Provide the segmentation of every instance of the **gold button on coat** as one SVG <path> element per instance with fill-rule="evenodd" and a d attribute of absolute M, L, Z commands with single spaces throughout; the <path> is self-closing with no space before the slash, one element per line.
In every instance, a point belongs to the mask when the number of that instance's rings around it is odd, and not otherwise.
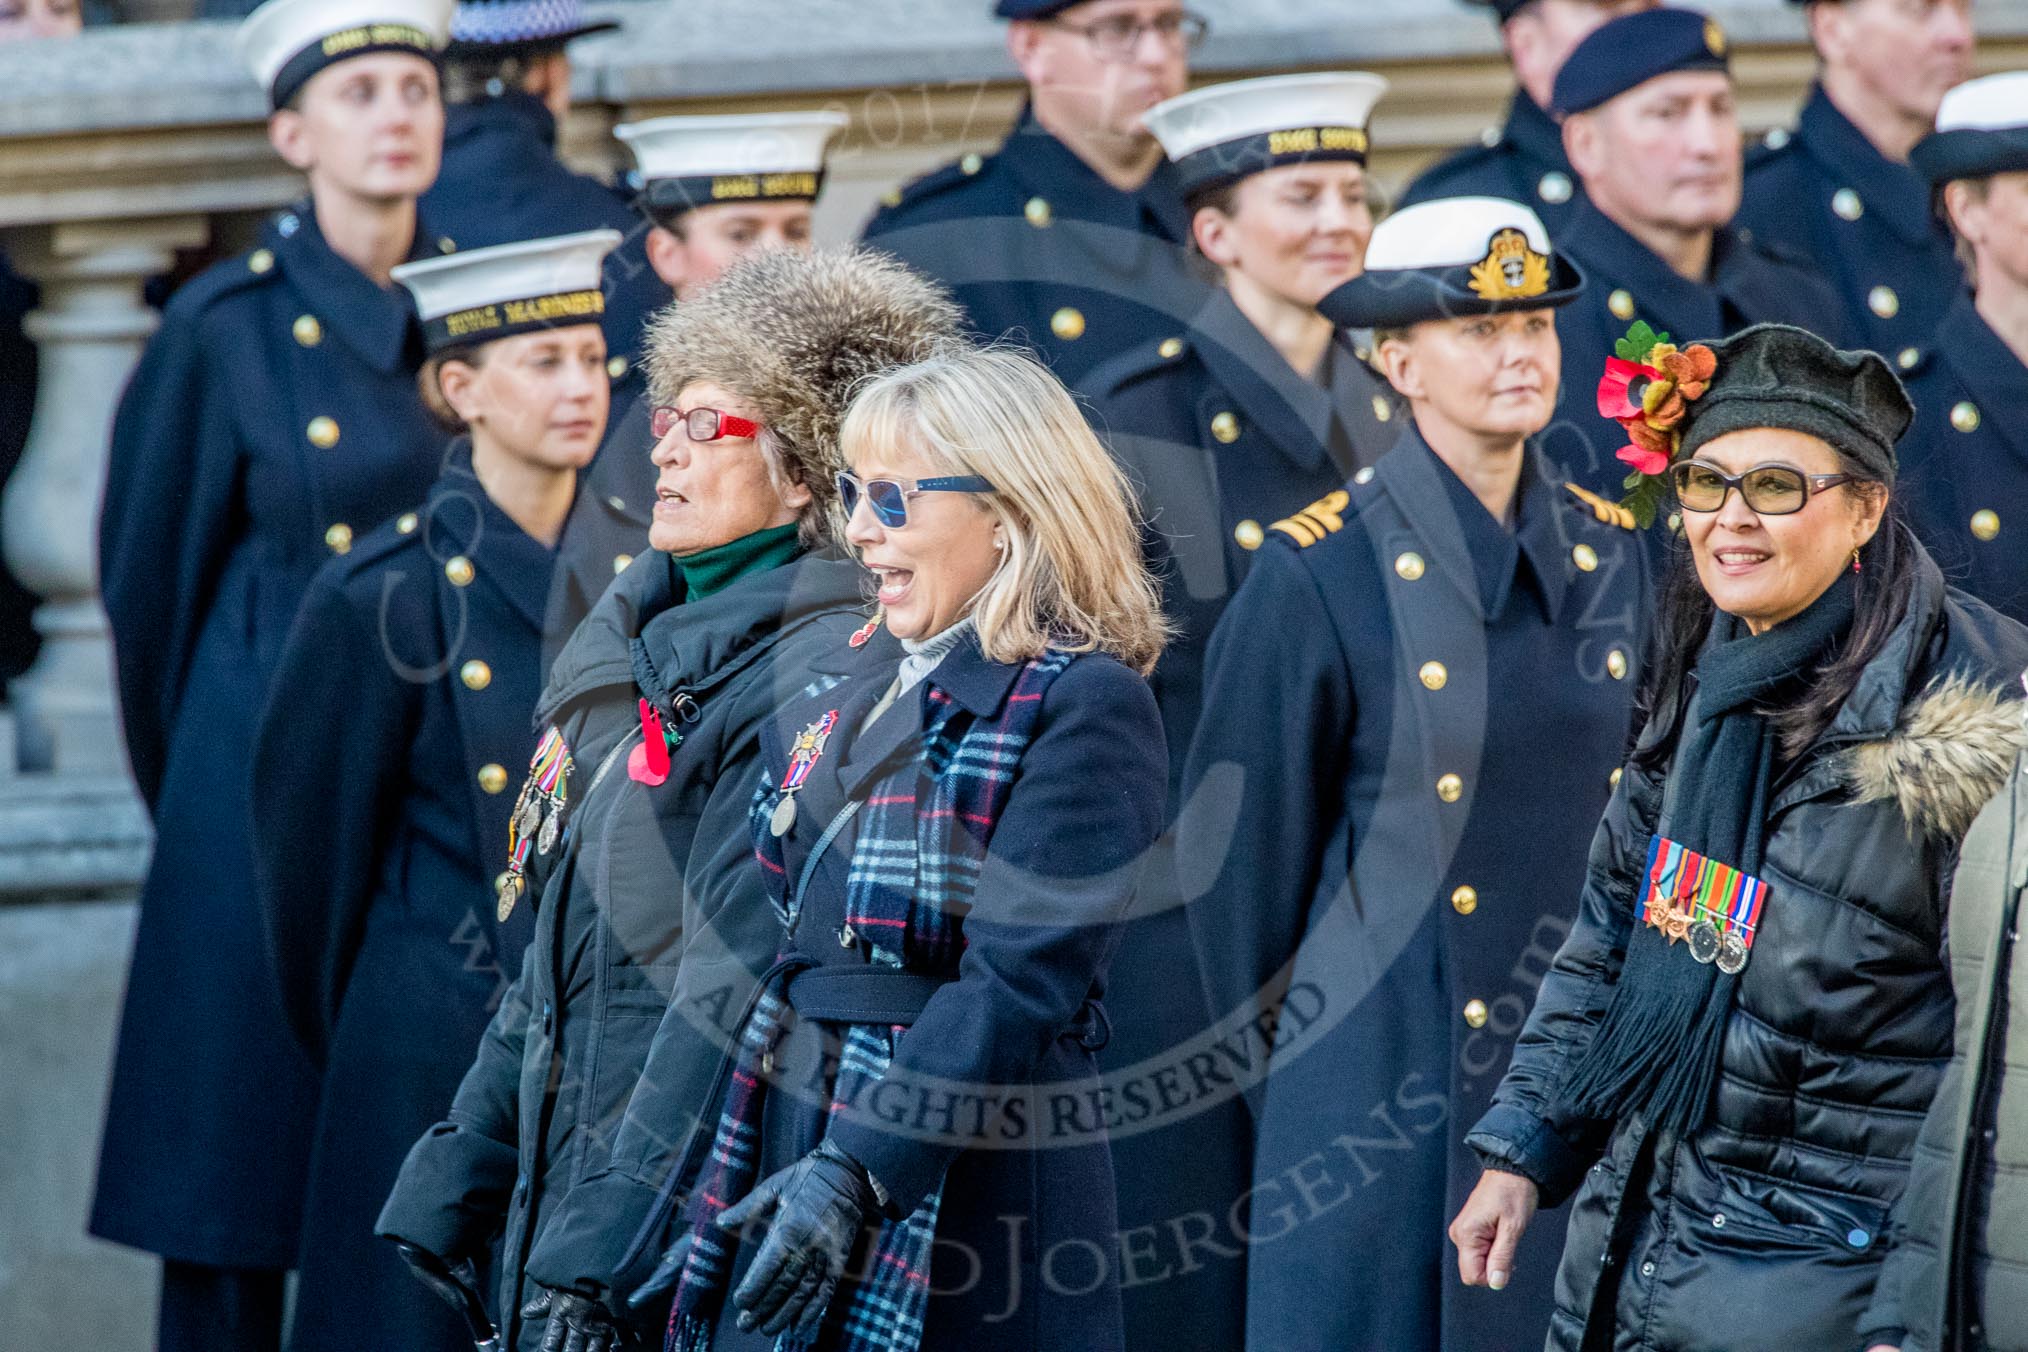
<path fill-rule="evenodd" d="M 1622 649 L 1615 647 L 1609 651 L 1606 665 L 1610 676 L 1615 680 L 1624 680 L 1629 670 L 1629 662 L 1626 654 Z"/>
<path fill-rule="evenodd" d="M 1473 886 L 1461 885 L 1455 889 L 1451 895 L 1451 903 L 1455 911 L 1463 915 L 1470 915 L 1476 910 L 1478 903 L 1478 894 Z"/>
<path fill-rule="evenodd" d="M 1212 418 L 1210 428 L 1214 438 L 1223 444 L 1231 444 L 1239 438 L 1241 430 L 1238 418 L 1229 411 L 1222 411 Z"/>
<path fill-rule="evenodd" d="M 1858 193 L 1851 188 L 1840 188 L 1833 196 L 1831 205 L 1835 214 L 1847 221 L 1857 221 L 1864 213 L 1864 205 Z"/>
<path fill-rule="evenodd" d="M 1950 414 L 1950 420 L 1953 427 L 1962 433 L 1969 434 L 1977 431 L 1981 424 L 1981 415 L 1977 406 L 1969 401 L 1962 401 L 1953 407 Z"/>
<path fill-rule="evenodd" d="M 1447 683 L 1448 677 L 1447 669 L 1443 663 L 1433 660 L 1422 664 L 1418 674 L 1421 682 L 1428 690 L 1435 691 L 1443 689 Z"/>
<path fill-rule="evenodd" d="M 353 544 L 353 531 L 346 523 L 336 523 L 328 528 L 324 536 L 325 543 L 332 552 L 342 555 L 348 553 Z"/>
<path fill-rule="evenodd" d="M 460 674 L 462 681 L 466 687 L 474 691 L 482 691 L 490 685 L 492 678 L 490 666 L 484 661 L 475 659 L 467 662 L 462 666 Z"/>
<path fill-rule="evenodd" d="M 616 555 L 613 564 L 613 571 L 616 576 L 626 571 L 633 561 L 633 556 L 625 554 Z"/>
<path fill-rule="evenodd" d="M 1459 802 L 1463 793 L 1463 781 L 1456 773 L 1444 774 L 1437 782 L 1436 793 L 1442 802 L 1449 804 Z"/>
<path fill-rule="evenodd" d="M 321 324 L 314 315 L 305 314 L 296 319 L 292 327 L 292 335 L 300 345 L 306 348 L 316 347 L 321 343 L 323 335 Z"/>
<path fill-rule="evenodd" d="M 1570 201 L 1574 191 L 1574 185 L 1569 176 L 1559 171 L 1553 171 L 1544 175 L 1538 182 L 1538 194 L 1542 200 L 1552 205 L 1561 205 Z"/>
<path fill-rule="evenodd" d="M 467 557 L 459 555 L 451 558 L 444 564 L 444 571 L 447 578 L 455 587 L 466 587 L 474 580 L 476 573 L 474 566 Z"/>
<path fill-rule="evenodd" d="M 264 274 L 272 270 L 275 264 L 275 255 L 269 250 L 264 248 L 257 250 L 250 255 L 248 261 L 249 270 L 257 275 Z"/>
<path fill-rule="evenodd" d="M 1024 215 L 1029 224 L 1037 228 L 1045 228 L 1053 223 L 1053 210 L 1048 202 L 1040 197 L 1033 197 L 1024 205 Z"/>
<path fill-rule="evenodd" d="M 1375 468 L 1369 465 L 1358 470 L 1353 477 L 1353 482 L 1357 485 L 1364 485 L 1371 482 L 1375 474 Z"/>
<path fill-rule="evenodd" d="M 628 373 L 630 368 L 628 360 L 623 356 L 614 356 L 607 361 L 607 369 L 609 378 L 616 381 L 624 378 Z"/>
<path fill-rule="evenodd" d="M 1488 1008 L 1483 1000 L 1473 998 L 1463 1007 L 1463 1019 L 1473 1029 L 1480 1029 L 1488 1022 Z"/>
<path fill-rule="evenodd" d="M 1081 337 L 1086 329 L 1086 321 L 1082 312 L 1073 307 L 1062 307 L 1052 315 L 1050 323 L 1052 332 L 1057 338 L 1067 341 L 1072 341 Z"/>
<path fill-rule="evenodd" d="M 1238 523 L 1234 530 L 1234 539 L 1242 548 L 1250 551 L 1258 549 L 1264 540 L 1264 530 L 1257 521 L 1249 519 Z"/>
<path fill-rule="evenodd" d="M 1162 341 L 1158 348 L 1158 353 L 1164 360 L 1173 359 L 1180 355 L 1184 349 L 1184 343 L 1181 338 L 1173 336 Z"/>
<path fill-rule="evenodd" d="M 1594 548 L 1586 543 L 1580 543 L 1574 546 L 1572 553 L 1573 562 L 1578 569 L 1588 573 L 1596 570 L 1599 565 L 1599 558 Z"/>
<path fill-rule="evenodd" d="M 891 189 L 882 195 L 880 199 L 882 205 L 889 208 L 899 207 L 904 199 L 902 192 L 898 189 Z"/>
<path fill-rule="evenodd" d="M 1425 562 L 1419 554 L 1412 551 L 1399 555 L 1394 563 L 1394 571 L 1404 580 L 1413 582 L 1421 578 L 1425 571 Z"/>
<path fill-rule="evenodd" d="M 338 422 L 327 416 L 320 416 L 315 418 L 307 425 L 306 434 L 310 442 L 319 449 L 330 449 L 339 442 L 341 434 Z"/>
<path fill-rule="evenodd" d="M 1609 788 L 1616 789 L 1622 779 L 1623 767 L 1615 767 L 1608 777 Z"/>
<path fill-rule="evenodd" d="M 1383 423 L 1390 422 L 1393 411 L 1391 402 L 1383 395 L 1374 395 L 1372 401 L 1373 412 L 1377 420 Z"/>
<path fill-rule="evenodd" d="M 480 768 L 477 773 L 477 780 L 483 791 L 490 795 L 496 795 L 504 791 L 508 782 L 508 774 L 504 767 L 496 763 L 488 763 Z"/>
<path fill-rule="evenodd" d="M 442 236 L 437 240 L 437 245 L 441 254 L 451 254 L 456 252 L 458 247 L 456 241 L 448 236 Z"/>
<path fill-rule="evenodd" d="M 977 174 L 983 166 L 983 157 L 977 153 L 967 153 L 961 158 L 959 165 L 961 172 L 967 176 L 972 176 Z"/>
<path fill-rule="evenodd" d="M 1980 541 L 1989 541 L 1995 538 L 2000 530 L 2000 520 L 1997 513 L 1990 509 L 1981 509 L 1973 514 L 1970 520 L 1971 533 Z"/>
<path fill-rule="evenodd" d="M 1624 289 L 1617 289 L 1612 292 L 1608 299 L 1609 310 L 1615 317 L 1623 321 L 1630 321 L 1635 315 L 1635 302 L 1630 292 Z"/>
<path fill-rule="evenodd" d="M 1921 361 L 1921 353 L 1919 348 L 1911 346 L 1901 350 L 1897 357 L 1897 363 L 1902 370 L 1911 370 Z"/>
<path fill-rule="evenodd" d="M 1892 319 L 1898 314 L 1900 306 L 1898 295 L 1891 287 L 1880 285 L 1871 289 L 1868 296 L 1868 306 L 1876 316 L 1885 319 Z"/>
<path fill-rule="evenodd" d="M 414 533 L 419 525 L 419 515 L 414 512 L 403 513 L 397 520 L 396 527 L 398 534 L 406 535 Z"/>

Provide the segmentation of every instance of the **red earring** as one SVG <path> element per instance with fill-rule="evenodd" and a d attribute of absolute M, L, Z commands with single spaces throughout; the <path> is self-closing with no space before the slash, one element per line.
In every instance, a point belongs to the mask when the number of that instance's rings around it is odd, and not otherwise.
<path fill-rule="evenodd" d="M 1856 575 L 1862 571 L 1862 567 L 1859 549 L 1855 547 L 1852 554 L 1852 570 Z"/>

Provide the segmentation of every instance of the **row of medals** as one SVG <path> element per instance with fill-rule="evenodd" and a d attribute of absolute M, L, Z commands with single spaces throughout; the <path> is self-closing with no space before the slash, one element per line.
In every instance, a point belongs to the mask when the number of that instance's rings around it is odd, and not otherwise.
<path fill-rule="evenodd" d="M 538 853 L 545 857 L 554 850 L 559 840 L 565 815 L 565 787 L 568 782 L 569 770 L 567 765 L 558 777 L 556 790 L 542 790 L 533 774 L 525 780 L 512 817 L 514 839 L 510 841 L 510 856 L 514 851 L 514 843 L 533 836 Z M 497 912 L 498 919 L 503 923 L 511 914 L 527 884 L 525 874 L 512 866 L 500 885 Z"/>
<path fill-rule="evenodd" d="M 1671 906 L 1665 909 L 1651 904 L 1648 924 L 1664 933 L 1671 944 L 1687 939 L 1690 955 L 1699 963 L 1716 966 L 1728 975 L 1737 975 L 1746 965 L 1749 949 L 1738 932 L 1730 929 L 1721 930 L 1711 919 L 1693 919 L 1691 912 Z"/>

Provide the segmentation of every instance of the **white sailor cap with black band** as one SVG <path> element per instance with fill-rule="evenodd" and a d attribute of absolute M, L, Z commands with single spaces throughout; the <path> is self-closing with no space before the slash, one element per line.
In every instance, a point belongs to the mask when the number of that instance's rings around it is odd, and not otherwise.
<path fill-rule="evenodd" d="M 717 116 L 672 116 L 616 126 L 613 133 L 634 153 L 645 206 L 663 224 L 699 206 L 738 202 L 814 201 L 822 190 L 828 144 L 850 121 L 843 112 L 821 111 Z"/>
<path fill-rule="evenodd" d="M 1910 152 L 1910 163 L 1931 185 L 2028 170 L 2028 71 L 2015 71 L 1977 78 L 1952 88 L 1942 98 L 1934 132 L 1922 139 Z"/>
<path fill-rule="evenodd" d="M 237 56 L 268 92 L 272 109 L 283 108 L 312 76 L 341 60 L 381 52 L 405 52 L 436 61 L 448 38 L 455 0 L 267 0 L 241 23 L 233 39 Z"/>
<path fill-rule="evenodd" d="M 1223 187 L 1251 175 L 1288 164 L 1321 161 L 1366 162 L 1370 141 L 1367 126 L 1373 107 L 1389 88 L 1384 77 L 1364 72 L 1326 72 L 1249 79 L 1208 86 L 1162 102 L 1144 114 L 1144 122 L 1177 169 L 1185 196 Z"/>
<path fill-rule="evenodd" d="M 1367 248 L 1363 274 L 1339 286 L 1317 304 L 1319 311 L 1343 328 L 1400 328 L 1429 320 L 1560 307 L 1578 298 L 1584 276 L 1571 261 L 1554 252 L 1547 230 L 1534 212 L 1520 203 L 1488 196 L 1431 200 L 1399 211 L 1377 226 Z"/>
<path fill-rule="evenodd" d="M 601 271 L 605 257 L 623 241 L 618 230 L 604 229 L 467 251 L 397 266 L 391 275 L 413 294 L 430 354 L 539 330 L 598 323 L 606 310 Z"/>

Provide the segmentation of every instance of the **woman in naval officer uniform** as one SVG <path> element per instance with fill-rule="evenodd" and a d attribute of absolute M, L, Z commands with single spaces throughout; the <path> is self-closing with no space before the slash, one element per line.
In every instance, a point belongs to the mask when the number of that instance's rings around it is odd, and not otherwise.
<path fill-rule="evenodd" d="M 313 582 L 281 659 L 254 756 L 255 856 L 285 1013 L 324 1076 L 290 1346 L 296 1352 L 362 1348 L 455 1349 L 472 1341 L 450 1311 L 410 1280 L 395 1250 L 373 1238 L 373 1222 L 409 1146 L 445 1109 L 532 931 L 525 914 L 496 924 L 493 880 L 508 836 L 509 766 L 524 756 L 544 669 L 545 627 L 567 631 L 590 603 L 579 588 L 569 613 L 546 617 L 558 538 L 575 507 L 581 534 L 604 534 L 608 552 L 629 546 L 633 527 L 576 487 L 602 436 L 609 390 L 598 313 L 600 263 L 621 237 L 599 231 L 480 250 L 402 267 L 394 273 L 415 294 L 430 344 L 423 396 L 464 432 L 452 442 L 427 502 L 361 539 L 350 556 L 329 562 Z M 342 711 L 342 736 L 327 740 L 316 730 Z M 312 771 L 303 754 L 310 738 L 322 744 Z"/>
<path fill-rule="evenodd" d="M 417 348 L 410 300 L 388 277 L 393 265 L 438 250 L 438 236 L 418 224 L 416 199 L 437 173 L 442 117 L 434 58 L 448 28 L 449 0 L 272 0 L 242 24 L 236 46 L 271 98 L 270 138 L 286 160 L 309 176 L 310 201 L 272 219 L 255 251 L 212 268 L 175 295 L 120 406 L 113 433 L 99 554 L 130 759 L 156 828 L 110 1097 L 92 1225 L 94 1234 L 164 1255 L 163 1347 L 273 1347 L 279 1335 L 282 1272 L 296 1263 L 300 1201 L 313 1120 L 316 1076 L 287 1031 L 260 934 L 251 852 L 246 752 L 299 601 L 318 567 L 380 521 L 418 502 L 435 475 L 440 441 L 415 391 Z"/>
<path fill-rule="evenodd" d="M 1184 185 L 1197 246 L 1224 274 L 1184 332 L 1155 337 L 1099 368 L 1087 381 L 1096 425 L 1135 482 L 1148 523 L 1144 549 L 1165 587 L 1165 610 L 1181 631 L 1151 677 L 1170 746 L 1171 797 L 1202 707 L 1203 657 L 1211 633 L 1272 524 L 1314 504 L 1318 520 L 1329 518 L 1348 480 L 1374 463 L 1398 432 L 1392 393 L 1315 303 L 1360 271 L 1373 224 L 1365 167 L 1368 116 L 1387 83 L 1370 73 L 1340 72 L 1236 81 L 1187 94 L 1151 109 L 1148 120 Z M 1238 1344 L 1243 1263 L 1224 1240 L 1192 1257 L 1175 1248 L 1167 1222 L 1196 1212 L 1223 1218 L 1246 1187 L 1243 1109 L 1230 1096 L 1220 1105 L 1205 1104 L 1160 1131 L 1122 1138 L 1117 1167 L 1123 1232 L 1154 1225 L 1158 1248 L 1149 1266 L 1170 1265 L 1188 1274 L 1130 1286 L 1124 1294 L 1133 1345 L 1219 1349 Z M 1180 1060 L 1208 1028 L 1203 1009 L 1174 997 L 1195 975 L 1188 928 L 1165 850 L 1152 862 L 1110 994 L 1117 1034 L 1105 1058 L 1108 1069 L 1128 1074 L 1151 1059 Z"/>
<path fill-rule="evenodd" d="M 1322 303 L 1340 324 L 1377 330 L 1379 359 L 1413 411 L 1413 426 L 1336 511 L 1274 530 L 1211 643 L 1204 708 L 1186 768 L 1178 863 L 1212 1007 L 1234 1046 L 1252 1052 L 1247 1093 L 1254 1120 L 1246 1346 L 1421 1349 L 1515 1348 L 1539 1339 L 1549 1319 L 1555 1236 L 1524 1252 L 1515 1287 L 1498 1296 L 1461 1287 L 1450 1270 L 1443 1224 L 1479 1175 L 1455 1128 L 1487 1105 L 1537 980 L 1567 929 L 1567 906 L 1629 729 L 1644 556 L 1620 512 L 1551 477 L 1536 439 L 1554 410 L 1560 359 L 1552 310 L 1577 298 L 1582 280 L 1524 206 L 1471 197 L 1409 207 L 1377 228 L 1361 276 Z"/>

